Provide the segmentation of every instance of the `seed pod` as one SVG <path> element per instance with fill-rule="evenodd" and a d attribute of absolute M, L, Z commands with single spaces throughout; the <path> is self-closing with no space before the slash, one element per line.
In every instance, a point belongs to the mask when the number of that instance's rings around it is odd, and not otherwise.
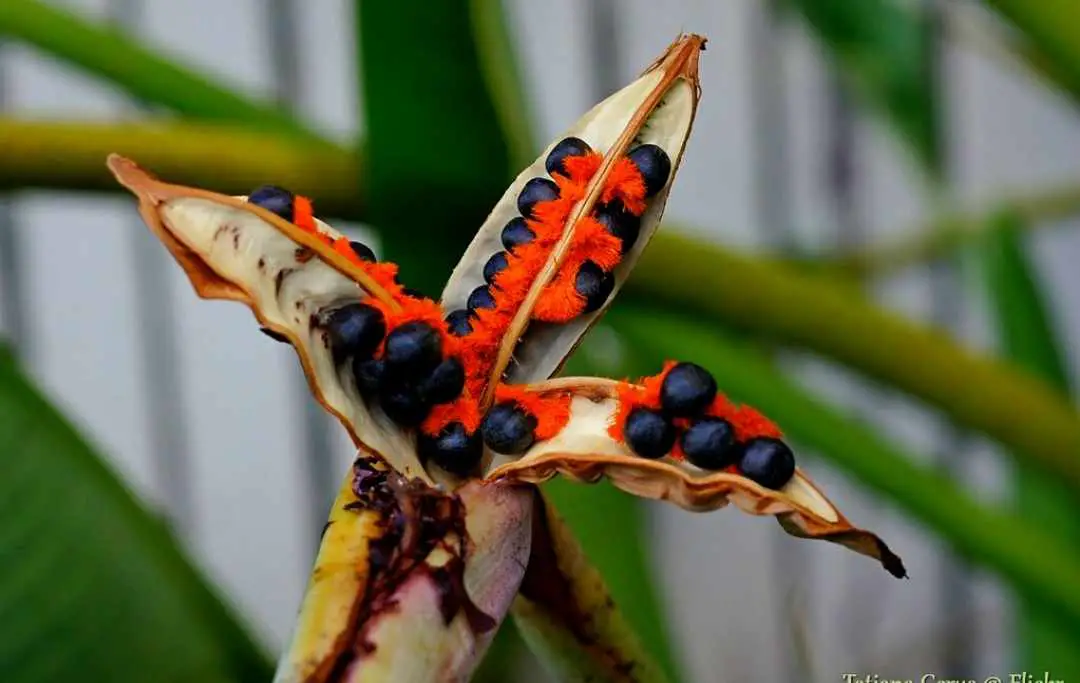
<path fill-rule="evenodd" d="M 596 208 L 619 197 L 599 197 L 616 164 L 630 152 L 632 146 L 655 145 L 665 152 L 672 165 L 667 182 L 647 203 L 638 198 L 638 208 L 644 207 L 637 239 L 625 239 L 626 253 L 614 269 L 608 302 L 627 278 L 652 235 L 656 231 L 693 122 L 699 95 L 697 67 L 700 43 L 691 38 L 675 46 L 634 82 L 600 103 L 556 139 L 530 166 L 522 171 L 494 207 L 451 276 L 440 300 L 445 311 L 464 307 L 471 292 L 483 281 L 483 266 L 494 253 L 504 248 L 511 251 L 524 241 L 517 237 L 529 231 L 530 244 L 537 244 L 536 236 L 523 221 L 514 220 L 529 213 L 518 208 L 518 197 L 526 195 L 524 210 L 536 205 L 531 199 L 538 186 L 546 187 L 544 197 L 553 196 L 547 175 L 548 157 L 561 157 L 555 150 L 566 138 L 577 138 L 604 159 L 585 187 L 586 199 L 574 205 L 562 229 L 562 240 L 572 240 L 580 217 L 591 215 Z M 558 272 L 550 258 L 560 262 L 568 249 L 559 241 L 550 248 L 548 264 L 530 286 L 524 301 L 512 308 L 513 316 L 502 334 L 496 362 L 489 377 L 500 378 L 512 355 L 516 362 L 506 381 L 518 383 L 544 380 L 556 372 L 580 338 L 599 317 L 607 303 L 564 324 L 529 325 L 532 309 L 539 294 Z M 563 171 L 570 158 L 562 156 Z"/>
<path fill-rule="evenodd" d="M 619 425 L 621 394 L 628 389 L 632 395 L 645 394 L 646 389 L 599 378 L 562 378 L 531 386 L 529 390 L 541 395 L 547 392 L 561 394 L 572 392 L 571 415 L 563 430 L 554 438 L 536 442 L 516 459 L 494 465 L 484 474 L 488 482 L 527 483 L 539 484 L 559 474 L 584 482 L 595 482 L 606 475 L 617 488 L 638 496 L 668 500 L 688 510 L 700 511 L 720 508 L 732 503 L 745 512 L 756 515 L 775 515 L 786 531 L 796 536 L 836 542 L 878 560 L 893 576 L 906 576 L 902 562 L 876 535 L 853 526 L 797 467 L 785 485 L 773 490 L 737 473 L 705 471 L 670 457 L 650 459 L 636 453 L 625 440 L 618 438 L 612 425 Z M 762 469 L 780 472 L 770 483 L 775 483 L 786 468 L 787 457 L 781 453 L 779 464 Z M 770 449 L 777 440 L 761 439 Z M 755 462 L 759 452 L 755 446 Z"/>

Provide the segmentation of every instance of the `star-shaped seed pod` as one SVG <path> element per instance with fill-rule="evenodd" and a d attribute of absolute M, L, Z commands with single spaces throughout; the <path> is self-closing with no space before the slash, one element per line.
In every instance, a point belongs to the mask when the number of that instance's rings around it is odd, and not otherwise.
<path fill-rule="evenodd" d="M 560 474 L 585 483 L 607 478 L 623 491 L 702 512 L 732 504 L 750 514 L 775 516 L 790 534 L 836 542 L 878 560 L 893 576 L 905 576 L 902 562 L 875 535 L 853 527 L 800 470 L 778 427 L 754 409 L 728 401 L 706 369 L 689 362 L 670 362 L 656 375 L 633 383 L 600 378 L 552 378 L 616 294 L 657 229 L 688 139 L 699 101 L 698 62 L 705 38 L 684 34 L 638 79 L 591 109 L 517 177 L 483 223 L 436 303 L 402 285 L 396 268 L 314 216 L 310 200 L 269 185 L 237 198 L 159 181 L 129 160 L 113 155 L 107 163 L 119 181 L 137 196 L 142 217 L 180 264 L 201 297 L 241 301 L 250 307 L 264 332 L 295 347 L 317 401 L 340 420 L 360 451 L 332 509 L 292 642 L 275 679 L 284 682 L 462 680 L 472 671 L 499 623 L 512 608 L 530 639 L 570 641 L 613 680 L 640 680 L 655 674 L 654 666 L 628 645 L 603 589 L 533 485 Z"/>

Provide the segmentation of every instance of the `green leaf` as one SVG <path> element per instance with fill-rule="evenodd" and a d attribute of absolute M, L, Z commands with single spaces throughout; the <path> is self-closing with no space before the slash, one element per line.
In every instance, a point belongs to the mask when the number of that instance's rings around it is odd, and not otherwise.
<path fill-rule="evenodd" d="M 310 141 L 318 140 L 317 136 L 302 126 L 286 112 L 268 104 L 252 101 L 199 73 L 161 56 L 116 29 L 93 24 L 73 14 L 36 0 L 4 0 L 0 5 L 0 35 L 29 43 L 60 59 L 111 82 L 144 103 L 161 105 L 190 117 L 209 120 L 243 122 L 249 126 L 305 138 Z"/>
<path fill-rule="evenodd" d="M 434 3 L 417 0 L 388 3 L 358 1 L 354 3 L 360 47 L 359 63 L 367 137 L 365 148 L 366 195 L 370 222 L 380 226 L 387 258 L 402 266 L 402 280 L 436 297 L 449 272 L 508 183 L 510 154 L 480 63 L 467 0 L 456 0 Z"/>
<path fill-rule="evenodd" d="M 98 681 L 142 683 L 148 680 L 176 683 L 264 683 L 271 678 L 273 667 L 184 556 L 162 523 L 146 511 L 61 415 L 37 393 L 5 350 L 0 357 L 0 568 L 0 671 L 5 682 Z"/>
<path fill-rule="evenodd" d="M 982 272 L 1004 351 L 1010 359 L 1065 392 L 1069 391 L 1068 377 L 1061 351 L 1056 342 L 1051 318 L 1035 272 L 1026 255 L 1022 240 L 1023 224 L 1013 213 L 1002 213 L 992 224 L 979 247 L 978 254 Z M 1027 521 L 1057 535 L 1061 542 L 1080 550 L 1080 503 L 1061 482 L 1034 469 L 1020 466 L 1013 475 L 1017 511 Z M 1038 604 L 1025 604 L 1020 619 L 1019 633 L 1022 647 L 1022 662 L 1027 668 L 1053 671 L 1055 676 L 1067 679 L 1080 676 L 1080 653 L 1075 646 L 1077 633 L 1063 630 Z"/>
<path fill-rule="evenodd" d="M 1080 101 L 1080 25 L 1077 21 L 1077 6 L 1073 0 L 983 0 L 983 4 L 995 11 L 1023 36 L 1030 49 L 1021 44 L 1021 55 L 1026 56 L 1025 63 L 1041 72 L 1050 80 L 1062 85 L 1075 101 Z"/>
<path fill-rule="evenodd" d="M 750 403 L 774 420 L 794 442 L 808 447 L 936 532 L 964 556 L 1001 574 L 1025 596 L 1050 609 L 1058 623 L 1076 633 L 1080 626 L 1080 553 L 1039 526 L 977 502 L 973 496 L 938 471 L 915 463 L 920 460 L 889 443 L 869 428 L 820 401 L 779 372 L 759 353 L 713 328 L 658 307 L 629 306 L 621 302 L 606 317 L 640 353 L 650 352 L 653 370 L 668 358 L 691 359 L 709 369 L 718 379 L 722 390 L 738 401 Z M 904 548 L 893 548 L 902 555 Z M 836 501 L 842 510 L 844 501 Z"/>
<path fill-rule="evenodd" d="M 669 234 L 665 238 L 653 240 L 627 284 L 626 293 L 706 319 L 710 319 L 793 346 L 816 352 L 928 402 L 959 424 L 987 434 L 1060 479 L 1074 490 L 1080 488 L 1080 415 L 1066 397 L 1038 379 L 976 351 L 960 346 L 946 335 L 872 305 L 854 291 L 767 261 L 742 256 L 715 246 Z"/>
<path fill-rule="evenodd" d="M 890 0 L 786 0 L 804 19 L 859 95 L 889 118 L 914 151 L 925 168 L 932 171 L 939 168 L 941 158 L 940 135 L 935 122 L 932 71 L 927 68 L 928 46 L 920 18 L 908 4 Z"/>

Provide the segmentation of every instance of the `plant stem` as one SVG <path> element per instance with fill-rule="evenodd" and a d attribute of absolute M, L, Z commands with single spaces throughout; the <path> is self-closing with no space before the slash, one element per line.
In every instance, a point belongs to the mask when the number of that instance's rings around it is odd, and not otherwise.
<path fill-rule="evenodd" d="M 126 90 L 135 98 L 147 104 L 162 105 L 182 114 L 199 119 L 241 122 L 254 127 L 300 137 L 311 141 L 318 140 L 318 136 L 303 126 L 287 113 L 270 105 L 247 99 L 223 84 L 216 83 L 206 76 L 162 56 L 116 29 L 86 21 L 76 15 L 35 0 L 3 0 L 0 4 L 0 35 L 29 43 L 79 68 L 101 77 Z"/>

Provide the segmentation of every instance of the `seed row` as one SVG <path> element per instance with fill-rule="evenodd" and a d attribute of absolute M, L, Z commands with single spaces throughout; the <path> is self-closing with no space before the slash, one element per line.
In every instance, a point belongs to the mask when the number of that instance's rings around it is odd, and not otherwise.
<path fill-rule="evenodd" d="M 613 437 L 622 439 L 639 457 L 657 459 L 668 455 L 677 460 L 685 460 L 702 469 L 713 471 L 726 470 L 738 473 L 767 488 L 780 489 L 794 476 L 795 461 L 792 451 L 782 440 L 778 428 L 749 406 L 736 407 L 717 391 L 716 381 L 707 370 L 694 363 L 669 363 L 662 374 L 642 380 L 640 385 L 624 385 L 619 390 L 620 409 L 610 431 Z"/>

